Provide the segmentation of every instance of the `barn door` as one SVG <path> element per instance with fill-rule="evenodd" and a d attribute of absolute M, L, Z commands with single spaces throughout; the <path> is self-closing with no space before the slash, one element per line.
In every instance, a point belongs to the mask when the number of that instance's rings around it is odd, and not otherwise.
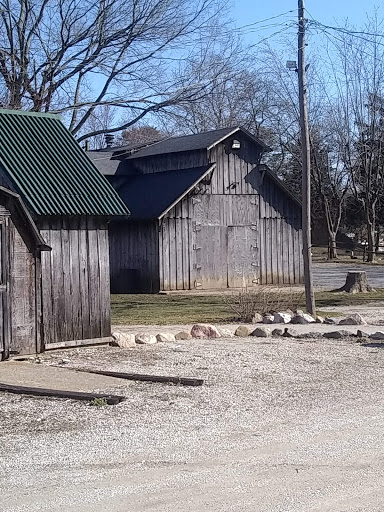
<path fill-rule="evenodd" d="M 228 226 L 228 288 L 243 288 L 252 286 L 259 283 L 259 256 L 257 240 L 257 225 L 250 226 Z"/>
<path fill-rule="evenodd" d="M 10 263 L 9 258 L 9 231 L 8 227 L 9 221 L 8 217 L 0 216 L 0 347 L 1 359 L 6 359 L 9 357 L 10 345 L 10 319 L 9 296 L 9 267 Z"/>
<path fill-rule="evenodd" d="M 212 226 L 202 225 L 197 227 L 195 250 L 195 288 L 204 289 L 219 289 L 227 287 L 227 269 L 226 248 L 227 242 L 226 231 L 226 227 L 220 226 Z"/>

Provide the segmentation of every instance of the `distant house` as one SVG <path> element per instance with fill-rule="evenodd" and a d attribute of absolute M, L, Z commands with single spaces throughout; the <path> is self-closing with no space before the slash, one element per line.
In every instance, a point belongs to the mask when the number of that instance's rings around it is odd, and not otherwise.
<path fill-rule="evenodd" d="M 110 334 L 110 307 L 108 221 L 116 216 L 127 216 L 128 210 L 108 182 L 97 170 L 57 116 L 4 110 L 0 110 L 0 298 L 2 302 L 0 321 L 0 355 L 3 360 L 11 354 L 36 353 L 48 348 L 108 341 Z"/>
<path fill-rule="evenodd" d="M 106 165 L 95 162 L 106 175 L 131 212 L 129 220 L 112 222 L 110 228 L 111 287 L 113 292 L 156 292 L 160 291 L 221 289 L 245 287 L 261 284 L 292 284 L 302 282 L 302 256 L 301 207 L 299 202 L 268 167 L 260 164 L 263 153 L 268 149 L 265 144 L 242 128 L 236 127 L 192 135 L 166 139 L 135 151 L 110 150 L 110 162 Z M 114 161 L 115 171 L 111 172 L 110 163 Z"/>

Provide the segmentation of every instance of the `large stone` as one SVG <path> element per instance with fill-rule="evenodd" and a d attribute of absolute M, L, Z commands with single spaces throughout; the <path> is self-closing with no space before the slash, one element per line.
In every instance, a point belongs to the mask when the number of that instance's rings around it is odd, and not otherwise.
<path fill-rule="evenodd" d="M 175 335 L 171 333 L 160 333 L 156 335 L 157 342 L 175 342 Z"/>
<path fill-rule="evenodd" d="M 280 328 L 275 328 L 272 332 L 272 336 L 283 336 L 284 332 L 284 330 Z"/>
<path fill-rule="evenodd" d="M 291 321 L 292 324 L 304 324 L 315 323 L 316 321 L 310 314 L 302 312 L 303 311 L 298 311 Z"/>
<path fill-rule="evenodd" d="M 200 339 L 207 338 L 217 338 L 221 337 L 221 336 L 218 330 L 215 326 L 208 324 L 196 324 L 191 328 L 191 333 L 192 337 Z"/>
<path fill-rule="evenodd" d="M 242 337 L 246 337 L 250 335 L 251 331 L 251 330 L 248 326 L 244 325 L 240 325 L 236 330 L 234 334 L 236 336 Z"/>
<path fill-rule="evenodd" d="M 296 330 L 291 328 L 285 328 L 284 330 L 283 337 L 293 338 L 297 338 L 298 336 L 298 334 Z"/>
<path fill-rule="evenodd" d="M 135 338 L 136 343 L 139 344 L 156 344 L 157 342 L 156 336 L 148 334 L 137 334 Z"/>
<path fill-rule="evenodd" d="M 382 331 L 378 331 L 374 333 L 372 333 L 369 337 L 370 339 L 375 340 L 384 340 L 384 332 Z"/>
<path fill-rule="evenodd" d="M 126 334 L 119 332 L 116 332 L 112 333 L 112 345 L 117 346 L 123 348 L 127 348 L 132 347 L 136 345 L 135 336 L 134 334 Z"/>
<path fill-rule="evenodd" d="M 323 337 L 333 339 L 340 339 L 345 337 L 349 337 L 353 335 L 354 334 L 346 330 L 336 330 L 338 331 L 333 331 L 324 333 L 323 336 Z"/>
<path fill-rule="evenodd" d="M 266 327 L 257 327 L 251 334 L 251 336 L 260 337 L 269 337 L 271 336 L 271 332 L 270 328 Z"/>
<path fill-rule="evenodd" d="M 309 331 L 311 332 L 307 332 L 299 334 L 298 337 L 300 339 L 320 339 L 322 336 L 322 334 L 318 332 L 314 331 Z"/>
<path fill-rule="evenodd" d="M 278 313 L 274 313 L 273 318 L 274 316 L 274 323 L 277 324 L 285 324 L 290 323 L 292 319 L 292 315 L 288 313 L 284 312 L 276 312 Z"/>
<path fill-rule="evenodd" d="M 369 338 L 370 336 L 370 334 L 365 332 L 361 330 L 357 330 L 357 337 L 360 338 Z"/>
<path fill-rule="evenodd" d="M 181 331 L 175 335 L 175 339 L 178 340 L 188 340 L 192 339 L 192 335 L 189 332 L 185 331 Z"/>
<path fill-rule="evenodd" d="M 338 322 L 334 318 L 326 317 L 324 321 L 324 324 L 331 325 L 337 325 Z"/>
<path fill-rule="evenodd" d="M 258 313 L 254 313 L 252 320 L 253 325 L 254 324 L 261 323 L 263 322 L 263 317 L 262 315 Z"/>
<path fill-rule="evenodd" d="M 225 328 L 221 328 L 220 327 L 219 332 L 221 336 L 221 337 L 226 338 L 230 338 L 234 336 L 234 333 L 230 330 Z"/>
<path fill-rule="evenodd" d="M 342 319 L 339 321 L 339 325 L 366 325 L 367 323 L 360 314 L 356 313 Z"/>
<path fill-rule="evenodd" d="M 274 315 L 270 314 L 265 314 L 263 318 L 263 323 L 266 324 L 273 324 L 274 322 Z"/>

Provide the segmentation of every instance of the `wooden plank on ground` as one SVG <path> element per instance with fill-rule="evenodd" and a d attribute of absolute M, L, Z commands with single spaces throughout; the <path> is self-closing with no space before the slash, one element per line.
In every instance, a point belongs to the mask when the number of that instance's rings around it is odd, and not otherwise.
<path fill-rule="evenodd" d="M 94 374 L 117 378 L 128 380 L 142 381 L 162 383 L 168 383 L 179 384 L 189 386 L 200 386 L 204 383 L 203 379 L 191 378 L 187 378 L 175 376 L 166 376 L 150 375 L 129 373 L 108 371 L 95 370 L 83 369 L 76 369 L 76 371 L 81 372 Z"/>
<path fill-rule="evenodd" d="M 90 401 L 96 398 L 105 399 L 108 405 L 115 405 L 126 399 L 124 396 L 98 393 L 91 393 L 51 389 L 19 386 L 0 383 L 0 391 L 16 394 L 23 394 L 33 396 L 44 396 L 49 397 L 70 399 L 86 401 Z"/>

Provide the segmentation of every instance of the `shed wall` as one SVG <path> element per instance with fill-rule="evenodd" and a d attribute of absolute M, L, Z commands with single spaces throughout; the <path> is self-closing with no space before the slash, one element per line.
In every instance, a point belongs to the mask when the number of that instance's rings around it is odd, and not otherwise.
<path fill-rule="evenodd" d="M 127 221 L 123 222 L 112 222 L 109 226 L 110 260 L 111 282 L 111 293 L 133 293 L 137 292 L 148 293 L 154 293 L 158 292 L 160 288 L 159 281 L 159 230 L 157 221 Z"/>
<path fill-rule="evenodd" d="M 39 260 L 34 254 L 30 252 L 22 237 L 13 222 L 9 222 L 10 272 L 10 296 L 11 318 L 11 331 L 10 354 L 31 354 L 40 351 L 40 319 L 41 315 L 40 302 L 36 302 L 39 295 L 40 282 L 39 269 Z"/>
<path fill-rule="evenodd" d="M 99 340 L 110 336 L 110 305 L 108 229 L 105 220 L 91 217 L 75 217 L 71 218 L 46 218 L 39 221 L 40 232 L 48 245 L 52 247 L 52 252 L 42 252 L 42 290 L 43 334 L 45 345 L 76 340 Z"/>

